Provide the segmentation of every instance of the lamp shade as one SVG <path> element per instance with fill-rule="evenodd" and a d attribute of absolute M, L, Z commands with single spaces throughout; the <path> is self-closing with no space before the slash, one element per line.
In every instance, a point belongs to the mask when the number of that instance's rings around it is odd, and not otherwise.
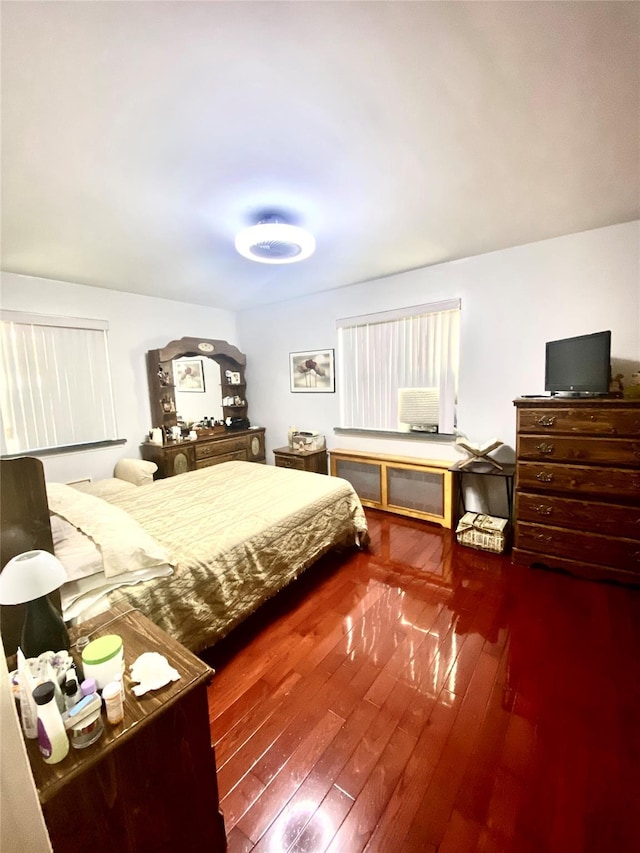
<path fill-rule="evenodd" d="M 32 550 L 13 557 L 5 566 L 0 575 L 0 604 L 11 605 L 27 602 L 47 595 L 64 584 L 67 580 L 67 574 L 61 562 L 52 554 L 43 550 Z"/>

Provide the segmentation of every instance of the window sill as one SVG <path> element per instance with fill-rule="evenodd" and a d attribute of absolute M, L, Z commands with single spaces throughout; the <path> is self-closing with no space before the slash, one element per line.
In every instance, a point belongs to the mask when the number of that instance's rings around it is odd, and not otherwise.
<path fill-rule="evenodd" d="M 26 456 L 38 457 L 90 450 L 101 449 L 107 447 L 122 445 L 127 443 L 127 439 L 115 439 L 100 441 L 37 449 L 27 449 L 18 453 L 2 455 L 1 459 L 14 459 Z"/>
<path fill-rule="evenodd" d="M 403 440 L 425 442 L 451 443 L 455 442 L 456 434 L 429 433 L 419 432 L 407 432 L 353 428 L 342 428 L 334 427 L 333 430 L 336 435 L 349 435 L 376 438 L 384 438 L 396 440 Z"/>

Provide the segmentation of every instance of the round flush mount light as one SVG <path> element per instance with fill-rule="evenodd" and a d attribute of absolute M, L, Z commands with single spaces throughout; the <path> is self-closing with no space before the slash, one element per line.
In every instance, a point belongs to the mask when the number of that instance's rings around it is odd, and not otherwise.
<path fill-rule="evenodd" d="M 242 256 L 257 262 L 275 264 L 282 264 L 298 262 L 311 256 L 315 249 L 315 239 L 310 233 L 299 227 L 286 223 L 281 217 L 273 215 L 264 218 L 257 224 L 245 229 L 236 235 L 235 242 L 236 249 Z"/>

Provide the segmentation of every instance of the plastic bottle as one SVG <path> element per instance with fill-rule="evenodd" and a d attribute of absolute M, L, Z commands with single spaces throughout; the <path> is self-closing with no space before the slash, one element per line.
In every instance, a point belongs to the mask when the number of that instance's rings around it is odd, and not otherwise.
<path fill-rule="evenodd" d="M 125 698 L 124 679 L 123 673 L 115 674 L 113 681 L 117 682 L 120 686 L 121 694 L 123 702 Z"/>
<path fill-rule="evenodd" d="M 20 713 L 23 730 L 25 737 L 30 739 L 34 739 L 38 737 L 37 724 L 37 711 L 34 699 L 32 694 L 35 686 L 35 681 L 31 676 L 27 662 L 20 647 L 18 647 L 17 653 L 19 691 Z"/>
<path fill-rule="evenodd" d="M 43 681 L 50 681 L 54 686 L 54 691 L 55 701 L 58 709 L 61 714 L 65 711 L 65 699 L 62 688 L 59 682 L 55 671 L 49 662 L 46 662 L 41 677 Z"/>
<path fill-rule="evenodd" d="M 80 685 L 81 691 L 81 696 L 84 697 L 92 695 L 97 691 L 96 683 L 94 678 L 89 677 L 84 680 Z"/>
<path fill-rule="evenodd" d="M 65 709 L 68 711 L 79 701 L 82 695 L 75 670 L 72 668 L 67 671 L 63 688 L 65 705 Z"/>
<path fill-rule="evenodd" d="M 69 740 L 65 730 L 63 722 L 55 700 L 55 690 L 53 682 L 47 681 L 34 688 L 33 697 L 36 703 L 37 711 L 38 745 L 44 761 L 49 764 L 56 764 L 65 758 L 69 751 Z"/>
<path fill-rule="evenodd" d="M 102 698 L 105 705 L 108 722 L 113 725 L 120 723 L 123 719 L 124 713 L 121 684 L 119 681 L 112 681 L 105 686 L 102 692 Z"/>

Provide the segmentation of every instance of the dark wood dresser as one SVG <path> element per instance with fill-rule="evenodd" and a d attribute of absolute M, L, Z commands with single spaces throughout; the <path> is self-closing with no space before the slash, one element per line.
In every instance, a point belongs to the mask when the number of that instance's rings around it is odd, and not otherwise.
<path fill-rule="evenodd" d="M 157 479 L 164 478 L 224 462 L 236 460 L 265 463 L 265 429 L 261 427 L 245 430 L 224 430 L 218 433 L 191 441 L 169 442 L 162 445 L 146 442 L 141 446 L 142 459 L 158 464 Z"/>
<path fill-rule="evenodd" d="M 517 443 L 514 562 L 528 565 L 539 564 L 572 572 L 587 577 L 640 583 L 640 400 L 600 398 L 536 398 L 514 400 L 517 411 Z"/>
<path fill-rule="evenodd" d="M 208 716 L 207 687 L 214 673 L 207 665 L 138 612 L 122 606 L 81 625 L 76 633 L 91 633 L 92 638 L 112 632 L 123 638 L 125 661 L 125 717 L 120 724 L 110 725 L 103 711 L 105 732 L 97 742 L 82 750 L 72 749 L 59 764 L 47 765 L 42 760 L 35 740 L 25 741 L 54 853 L 115 853 L 173 853 L 179 851 L 220 853 L 226 849 L 224 824 L 219 808 L 215 756 L 211 743 Z M 180 674 L 180 679 L 137 698 L 132 694 L 128 668 L 141 653 L 159 651 Z"/>
<path fill-rule="evenodd" d="M 324 474 L 328 474 L 328 461 L 326 449 L 294 451 L 287 447 L 282 447 L 273 450 L 276 467 L 281 467 L 290 468 Z"/>

